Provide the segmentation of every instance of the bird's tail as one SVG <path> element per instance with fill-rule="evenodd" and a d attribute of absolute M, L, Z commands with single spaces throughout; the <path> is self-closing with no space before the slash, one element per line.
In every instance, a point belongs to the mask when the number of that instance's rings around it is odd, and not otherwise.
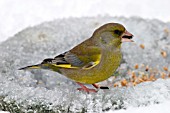
<path fill-rule="evenodd" d="M 40 69 L 41 68 L 41 64 L 36 64 L 38 65 L 25 66 L 27 67 L 20 68 L 17 70 L 21 70 L 32 69 Z"/>

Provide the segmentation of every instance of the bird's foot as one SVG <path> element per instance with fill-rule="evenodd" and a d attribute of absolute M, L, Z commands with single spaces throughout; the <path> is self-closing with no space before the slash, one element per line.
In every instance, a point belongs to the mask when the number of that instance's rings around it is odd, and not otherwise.
<path fill-rule="evenodd" d="M 106 86 L 100 86 L 96 84 L 91 84 L 97 89 L 110 89 Z"/>
<path fill-rule="evenodd" d="M 100 87 L 100 86 L 96 84 L 91 84 L 97 89 L 101 88 Z"/>
<path fill-rule="evenodd" d="M 90 89 L 86 87 L 87 88 L 77 88 L 77 90 L 82 91 L 84 91 L 88 93 L 92 92 L 95 93 L 98 91 L 94 89 Z"/>
<path fill-rule="evenodd" d="M 77 88 L 77 90 L 84 91 L 88 93 L 92 92 L 95 93 L 98 91 L 94 89 L 90 89 L 85 86 L 82 84 L 78 82 L 76 83 L 78 84 L 82 87 L 81 88 Z"/>
<path fill-rule="evenodd" d="M 90 89 L 83 85 L 82 83 L 77 82 L 77 84 L 79 84 L 81 86 L 81 88 L 77 88 L 77 90 L 88 92 L 87 93 L 94 92 L 96 93 L 98 91 L 98 89 L 110 89 L 108 87 L 100 86 L 96 84 L 92 84 L 96 89 Z M 96 89 L 97 89 L 97 90 Z"/>

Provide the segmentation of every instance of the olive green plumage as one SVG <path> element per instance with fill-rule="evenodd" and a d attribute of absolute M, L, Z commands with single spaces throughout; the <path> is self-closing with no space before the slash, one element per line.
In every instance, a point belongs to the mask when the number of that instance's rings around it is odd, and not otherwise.
<path fill-rule="evenodd" d="M 55 71 L 77 82 L 83 83 L 92 84 L 108 79 L 116 70 L 120 64 L 122 57 L 121 48 L 121 44 L 123 40 L 131 42 L 132 35 L 128 32 L 127 31 L 123 25 L 116 23 L 109 23 L 102 26 L 95 31 L 91 37 L 78 45 L 72 49 L 71 50 L 59 55 L 54 58 L 45 59 L 42 63 L 37 65 L 29 66 L 20 69 L 35 69 L 40 68 Z"/>

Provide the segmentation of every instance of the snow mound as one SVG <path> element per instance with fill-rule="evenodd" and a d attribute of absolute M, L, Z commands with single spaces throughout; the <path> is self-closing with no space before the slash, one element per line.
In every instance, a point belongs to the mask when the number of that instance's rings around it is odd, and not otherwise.
<path fill-rule="evenodd" d="M 18 68 L 33 64 L 40 63 L 45 58 L 50 58 L 70 49 L 79 43 L 91 36 L 91 35 L 96 28 L 106 23 L 113 22 L 117 22 L 122 24 L 126 27 L 128 31 L 134 34 L 134 39 L 135 43 L 124 43 L 122 49 L 124 56 L 124 61 L 122 65 L 125 65 L 124 72 L 130 70 L 134 70 L 134 64 L 141 64 L 148 65 L 153 68 L 157 68 L 160 72 L 165 71 L 161 68 L 165 66 L 169 68 L 170 55 L 169 57 L 170 50 L 168 45 L 170 44 L 168 24 L 155 20 L 146 20 L 135 17 L 131 18 L 117 17 L 99 17 L 89 18 L 73 18 L 57 20 L 51 22 L 47 22 L 34 27 L 27 28 L 6 41 L 0 44 L 0 60 L 2 61 L 0 64 L 0 110 L 5 110 L 15 112 L 37 111 L 38 112 L 53 112 L 51 111 L 60 112 L 101 112 L 109 110 L 124 109 L 133 106 L 133 107 L 144 106 L 154 103 L 164 102 L 164 100 L 170 99 L 170 79 L 159 79 L 154 82 L 148 82 L 142 83 L 134 87 L 119 87 L 113 88 L 113 83 L 109 90 L 100 90 L 94 94 L 87 94 L 76 90 L 78 86 L 73 82 L 65 77 L 57 73 L 43 70 L 19 71 Z M 161 56 L 161 51 L 166 51 L 166 55 Z M 140 44 L 144 44 L 144 50 L 139 46 Z M 129 76 L 126 73 L 120 76 L 125 77 Z M 135 71 L 146 71 L 143 69 L 139 69 Z"/>

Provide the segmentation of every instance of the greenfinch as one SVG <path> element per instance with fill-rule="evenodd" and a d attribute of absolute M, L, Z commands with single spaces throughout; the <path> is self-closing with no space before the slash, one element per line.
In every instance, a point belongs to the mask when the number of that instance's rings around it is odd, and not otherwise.
<path fill-rule="evenodd" d="M 31 69 L 45 69 L 54 71 L 59 73 L 73 80 L 78 83 L 78 84 L 82 87 L 77 89 L 80 90 L 90 93 L 88 92 L 96 92 L 98 88 L 101 88 L 99 86 L 95 84 L 95 83 L 103 81 L 107 79 L 113 75 L 113 74 L 119 66 L 122 58 L 121 47 L 121 43 L 124 42 L 132 42 L 134 41 L 130 39 L 132 39 L 133 35 L 126 30 L 124 26 L 118 23 L 108 23 L 104 25 L 95 30 L 91 37 L 83 42 L 79 44 L 70 50 L 59 55 L 54 58 L 48 58 L 43 60 L 42 63 L 35 65 L 28 66 L 23 68 L 20 68 L 20 70 Z M 96 89 L 90 89 L 83 85 L 83 83 L 88 84 L 92 84 Z"/>

